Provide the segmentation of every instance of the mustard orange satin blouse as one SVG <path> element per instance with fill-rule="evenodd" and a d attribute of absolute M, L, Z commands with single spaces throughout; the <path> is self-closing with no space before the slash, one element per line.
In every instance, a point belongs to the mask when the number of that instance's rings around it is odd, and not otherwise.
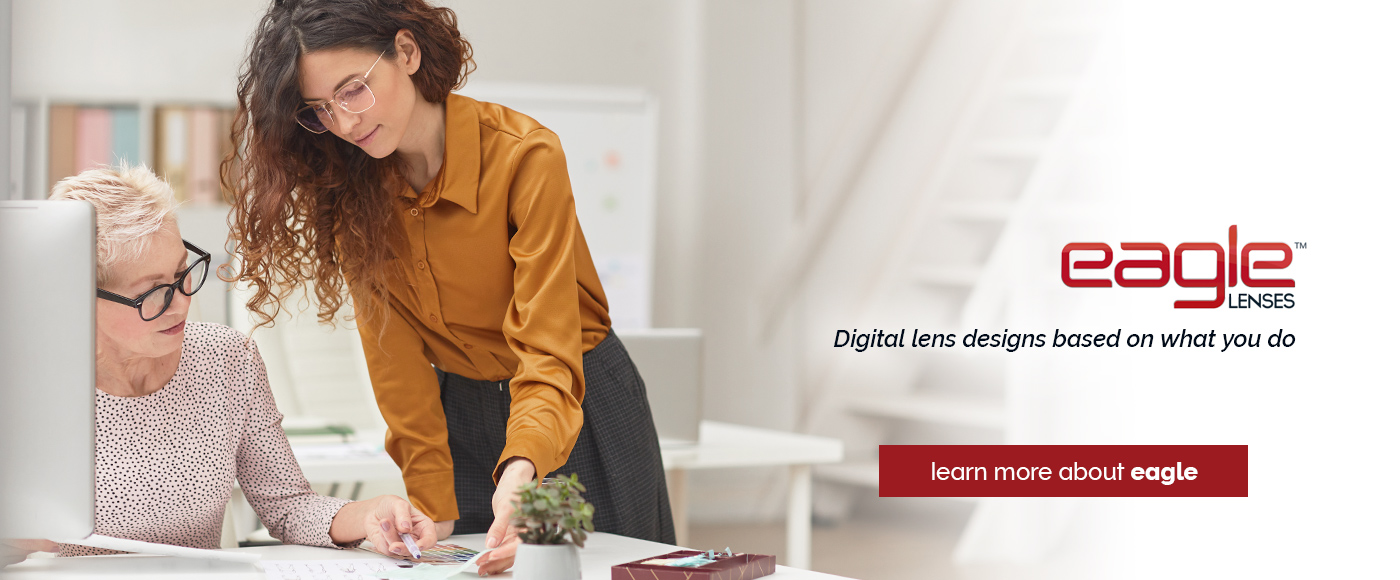
<path fill-rule="evenodd" d="M 385 448 L 401 468 L 411 502 L 436 521 L 458 518 L 446 424 L 433 366 L 469 378 L 496 381 L 510 379 L 511 401 L 505 445 L 493 477 L 498 479 L 505 460 L 518 456 L 532 460 L 540 477 L 563 465 L 575 443 L 583 421 L 581 402 L 586 390 L 581 357 L 606 337 L 610 324 L 606 298 L 578 222 L 563 150 L 557 135 L 525 115 L 502 106 L 452 94 L 446 102 L 446 149 L 442 168 L 419 196 L 409 187 L 401 195 L 420 198 L 417 204 L 404 204 L 401 216 L 411 253 L 398 261 L 405 280 L 391 287 L 385 327 L 360 320 L 359 328 L 378 405 L 389 427 Z"/>

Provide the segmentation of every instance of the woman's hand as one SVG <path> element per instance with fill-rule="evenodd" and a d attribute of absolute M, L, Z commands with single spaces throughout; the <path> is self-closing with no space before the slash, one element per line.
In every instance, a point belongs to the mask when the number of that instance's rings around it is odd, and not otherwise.
<path fill-rule="evenodd" d="M 414 543 L 422 550 L 436 545 L 438 537 L 435 523 L 405 500 L 394 495 L 386 495 L 359 502 L 353 502 L 343 507 L 332 522 L 331 537 L 337 543 L 345 543 L 367 538 L 372 544 L 375 551 L 388 555 L 412 556 L 399 534 L 408 532 L 414 539 Z"/>
<path fill-rule="evenodd" d="M 57 543 L 47 540 L 37 540 L 8 539 L 0 541 L 0 567 L 24 561 L 29 554 L 36 552 L 58 552 L 60 547 Z"/>
<path fill-rule="evenodd" d="M 481 556 L 475 562 L 481 575 L 487 575 L 502 572 L 513 565 L 515 550 L 519 543 L 518 530 L 512 523 L 514 508 L 513 502 L 517 500 L 520 487 L 536 478 L 535 465 L 524 457 L 514 457 L 506 464 L 498 483 L 492 502 L 495 519 L 488 531 L 485 548 L 500 548 Z"/>

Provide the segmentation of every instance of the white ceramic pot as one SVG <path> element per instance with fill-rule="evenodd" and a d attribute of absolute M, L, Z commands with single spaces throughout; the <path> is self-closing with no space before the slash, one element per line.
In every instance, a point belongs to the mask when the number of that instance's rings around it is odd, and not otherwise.
<path fill-rule="evenodd" d="M 546 545 L 522 543 L 517 547 L 513 569 L 513 577 L 519 580 L 581 580 L 581 566 L 577 547 L 573 544 L 553 545 Z"/>

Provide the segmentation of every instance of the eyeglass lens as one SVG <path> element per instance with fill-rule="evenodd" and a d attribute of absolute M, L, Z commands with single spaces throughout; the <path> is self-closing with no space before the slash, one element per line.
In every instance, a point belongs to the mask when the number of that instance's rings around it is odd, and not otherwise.
<path fill-rule="evenodd" d="M 164 313 L 173 299 L 174 287 L 166 285 L 145 296 L 140 305 L 140 314 L 143 319 L 149 321 L 155 319 Z M 200 259 L 189 269 L 181 283 L 181 292 L 190 297 L 199 290 L 205 281 L 209 266 L 209 261 Z"/>
<path fill-rule="evenodd" d="M 198 260 L 183 280 L 182 288 L 182 292 L 187 295 L 192 295 L 200 289 L 205 281 L 209 266 L 209 260 Z"/>
<path fill-rule="evenodd" d="M 330 123 L 329 115 L 321 105 L 314 107 L 306 107 L 297 111 L 297 121 L 306 128 L 314 132 L 320 133 L 327 130 L 326 123 Z M 323 115 L 327 119 L 324 124 L 321 119 Z"/>
<path fill-rule="evenodd" d="M 173 297 L 173 288 L 169 286 L 163 286 L 145 297 L 140 304 L 140 314 L 143 320 L 153 320 L 160 316 L 168 307 Z"/>
<path fill-rule="evenodd" d="M 361 113 L 373 106 L 375 102 L 374 94 L 362 80 L 355 79 L 342 87 L 334 96 L 334 102 L 343 110 L 349 113 L 356 114 Z M 333 115 L 327 104 L 303 108 L 297 112 L 297 120 L 306 128 L 315 132 L 324 132 L 334 122 Z"/>
<path fill-rule="evenodd" d="M 355 114 L 362 113 L 374 104 L 374 97 L 368 86 L 362 81 L 356 79 L 344 86 L 336 93 L 335 98 L 338 104 L 346 111 Z"/>

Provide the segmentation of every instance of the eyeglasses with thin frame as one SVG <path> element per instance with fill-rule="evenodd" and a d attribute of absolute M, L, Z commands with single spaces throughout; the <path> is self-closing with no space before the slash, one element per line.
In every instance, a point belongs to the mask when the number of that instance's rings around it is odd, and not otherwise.
<path fill-rule="evenodd" d="M 158 285 L 135 298 L 127 298 L 99 288 L 96 297 L 136 308 L 144 321 L 153 321 L 165 313 L 172 301 L 175 289 L 187 296 L 193 296 L 202 286 L 206 279 L 212 255 L 189 242 L 182 240 L 186 249 L 192 251 L 198 255 L 194 263 L 176 275 L 173 283 Z"/>
<path fill-rule="evenodd" d="M 386 48 L 365 73 L 348 81 L 335 90 L 332 100 L 303 106 L 294 113 L 294 118 L 301 126 L 316 134 L 325 133 L 335 122 L 333 110 L 327 106 L 332 101 L 347 113 L 356 114 L 363 112 L 375 104 L 375 98 L 367 83 L 367 78 L 387 50 Z"/>

